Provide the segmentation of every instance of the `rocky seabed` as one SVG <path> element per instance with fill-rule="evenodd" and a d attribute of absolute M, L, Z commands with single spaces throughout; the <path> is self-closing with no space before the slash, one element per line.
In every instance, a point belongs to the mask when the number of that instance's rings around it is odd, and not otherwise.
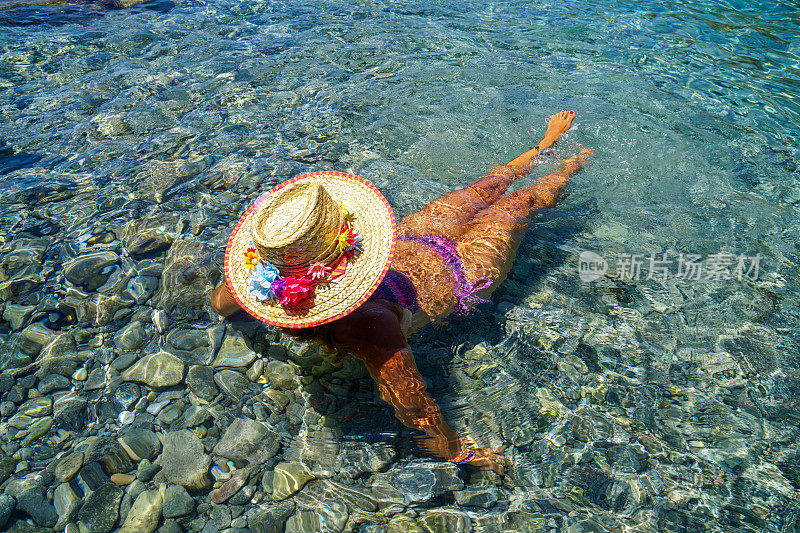
<path fill-rule="evenodd" d="M 185 217 L 145 207 L 137 200 L 111 199 L 73 181 L 9 194 L 1 207 L 15 229 L 2 237 L 0 351 L 0 526 L 8 531 L 123 532 L 383 532 L 794 531 L 800 524 L 797 430 L 798 382 L 783 333 L 760 324 L 762 303 L 775 295 L 777 281 L 751 287 L 749 315 L 715 329 L 681 324 L 682 338 L 673 334 L 682 315 L 669 305 L 697 303 L 706 288 L 638 291 L 606 279 L 601 296 L 569 284 L 571 274 L 556 272 L 532 292 L 519 284 L 539 267 L 525 251 L 495 306 L 448 328 L 465 342 L 454 348 L 446 332 L 430 327 L 414 339 L 422 371 L 452 424 L 482 446 L 508 444 L 509 469 L 505 477 L 443 462 L 426 455 L 379 397 L 363 365 L 351 358 L 340 369 L 331 365 L 312 347 L 283 338 L 275 331 L 244 317 L 220 323 L 207 306 L 208 293 L 220 281 L 219 254 L 232 217 L 247 195 L 226 209 L 208 210 L 201 202 Z M 162 180 L 145 178 L 158 202 L 166 201 L 183 174 L 160 169 Z M 97 214 L 110 201 L 126 215 L 102 225 Z M 487 341 L 498 323 L 504 331 L 494 342 Z"/>

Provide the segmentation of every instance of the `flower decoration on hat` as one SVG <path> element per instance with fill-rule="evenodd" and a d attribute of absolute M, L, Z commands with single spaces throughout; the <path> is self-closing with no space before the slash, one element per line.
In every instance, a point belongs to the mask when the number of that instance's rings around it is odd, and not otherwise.
<path fill-rule="evenodd" d="M 281 276 L 279 269 L 262 259 L 254 245 L 247 248 L 244 255 L 245 267 L 250 270 L 249 285 L 250 293 L 262 303 L 275 300 L 281 305 L 290 308 L 297 307 L 308 298 L 312 298 L 317 284 L 330 281 L 344 274 L 348 261 L 353 255 L 362 250 L 362 239 L 359 234 L 352 226 L 353 216 L 342 207 L 344 222 L 336 239 L 337 257 L 328 264 L 320 262 L 311 263 L 304 276 Z"/>

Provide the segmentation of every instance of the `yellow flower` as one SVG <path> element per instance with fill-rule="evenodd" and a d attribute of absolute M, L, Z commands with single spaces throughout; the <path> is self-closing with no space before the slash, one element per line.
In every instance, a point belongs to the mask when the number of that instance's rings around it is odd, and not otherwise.
<path fill-rule="evenodd" d="M 259 261 L 259 256 L 257 252 L 254 248 L 248 248 L 245 254 L 245 260 L 244 258 L 246 269 L 253 270 Z"/>

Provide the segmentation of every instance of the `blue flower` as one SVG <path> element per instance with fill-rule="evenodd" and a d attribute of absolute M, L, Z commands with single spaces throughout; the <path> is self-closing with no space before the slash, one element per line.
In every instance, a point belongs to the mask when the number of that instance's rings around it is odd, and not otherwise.
<path fill-rule="evenodd" d="M 260 261 L 255 267 L 250 276 L 250 292 L 254 297 L 263 302 L 272 299 L 276 296 L 272 288 L 272 283 L 277 279 L 281 279 L 278 270 L 272 265 Z"/>

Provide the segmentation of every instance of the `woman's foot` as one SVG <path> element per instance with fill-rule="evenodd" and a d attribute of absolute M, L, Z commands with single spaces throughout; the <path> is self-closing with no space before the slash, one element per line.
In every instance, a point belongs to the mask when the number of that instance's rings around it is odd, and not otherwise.
<path fill-rule="evenodd" d="M 565 132 L 570 128 L 575 117 L 574 111 L 569 111 L 565 110 L 552 116 L 550 120 L 542 141 L 539 145 L 541 149 L 545 149 L 551 145 Z"/>
<path fill-rule="evenodd" d="M 575 117 L 574 111 L 566 111 L 566 110 L 551 116 L 546 132 L 543 138 L 537 145 L 508 163 L 508 166 L 526 166 L 531 164 L 531 158 L 535 157 L 543 150 L 550 147 L 562 134 L 570 128 Z"/>

